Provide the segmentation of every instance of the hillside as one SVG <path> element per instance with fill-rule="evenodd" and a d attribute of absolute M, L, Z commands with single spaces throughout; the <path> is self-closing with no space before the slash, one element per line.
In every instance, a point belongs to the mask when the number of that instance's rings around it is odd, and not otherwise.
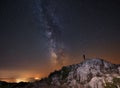
<path fill-rule="evenodd" d="M 94 59 L 87 59 L 82 62 L 81 63 L 68 66 L 62 67 L 62 69 L 61 70 L 52 72 L 48 77 L 43 79 L 42 80 L 31 83 L 26 84 L 24 87 L 19 87 L 21 86 L 14 87 L 14 86 L 11 88 L 120 88 L 120 65 L 113 64 L 102 59 L 98 59 L 96 58 Z"/>

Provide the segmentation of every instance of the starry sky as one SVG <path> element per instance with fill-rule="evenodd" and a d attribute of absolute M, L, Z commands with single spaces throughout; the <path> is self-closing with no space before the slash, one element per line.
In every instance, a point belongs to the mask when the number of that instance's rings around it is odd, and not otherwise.
<path fill-rule="evenodd" d="M 41 78 L 47 75 L 52 71 L 56 69 L 56 66 L 50 63 L 50 59 L 48 54 L 49 52 L 49 42 L 45 35 L 45 31 L 47 27 L 46 22 L 52 25 L 53 30 L 56 26 L 62 33 L 61 39 L 64 44 L 64 52 L 67 59 L 65 59 L 66 63 L 64 65 L 76 63 L 82 61 L 82 55 L 85 54 L 87 58 L 102 58 L 113 63 L 120 64 L 120 1 L 118 0 L 63 0 L 0 0 L 0 80 L 6 79 L 10 79 L 14 81 L 21 78 L 29 78 L 33 79 L 36 77 Z M 58 35 L 56 34 L 55 38 Z"/>

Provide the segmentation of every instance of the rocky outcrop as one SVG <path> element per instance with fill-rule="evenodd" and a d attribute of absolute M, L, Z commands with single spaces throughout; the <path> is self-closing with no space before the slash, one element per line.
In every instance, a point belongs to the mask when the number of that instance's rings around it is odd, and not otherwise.
<path fill-rule="evenodd" d="M 67 66 L 62 68 L 59 72 L 58 70 L 58 74 L 54 74 L 50 77 L 51 81 L 50 85 L 56 85 L 54 86 L 60 87 L 67 86 L 64 88 L 104 88 L 106 85 L 106 83 L 113 83 L 113 78 L 120 78 L 120 66 L 118 65 L 112 64 L 108 62 L 101 59 L 88 59 L 79 64 Z"/>
<path fill-rule="evenodd" d="M 32 83 L 22 83 L 11 85 L 5 84 L 11 88 L 120 88 L 120 65 L 116 65 L 108 62 L 104 60 L 95 58 L 96 59 L 87 59 L 82 62 L 78 64 L 68 66 L 64 66 L 61 70 L 52 72 L 48 77 L 49 78 L 45 78 L 39 81 L 36 81 Z M 1 85 L 0 83 L 0 88 L 3 88 L 1 87 L 4 83 Z M 6 88 L 8 88 L 7 86 Z"/>

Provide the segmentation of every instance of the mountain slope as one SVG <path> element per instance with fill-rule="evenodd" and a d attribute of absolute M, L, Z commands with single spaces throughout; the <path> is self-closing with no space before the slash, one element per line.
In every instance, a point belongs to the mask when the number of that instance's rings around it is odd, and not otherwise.
<path fill-rule="evenodd" d="M 0 87 L 0 88 L 4 88 L 2 86 L 5 88 L 8 88 L 8 87 L 5 87 L 4 85 L 10 86 L 9 87 L 10 88 L 120 88 L 120 65 L 113 64 L 102 59 L 96 58 L 94 59 L 87 59 L 82 62 L 81 63 L 68 66 L 63 66 L 61 70 L 52 72 L 48 77 L 43 79 L 39 81 L 36 81 L 32 83 L 26 83 L 12 84 L 0 83 Z"/>
<path fill-rule="evenodd" d="M 108 85 L 106 84 L 109 83 L 113 83 L 113 79 L 120 79 L 120 65 L 118 65 L 112 64 L 108 62 L 101 59 L 88 59 L 82 62 L 83 63 L 68 66 L 64 67 L 59 71 L 56 71 L 54 72 L 49 75 L 48 80 L 50 80 L 49 83 L 52 87 L 50 88 L 60 88 L 58 87 L 67 88 L 103 88 Z M 116 86 L 120 86 L 120 85 L 116 85 Z"/>

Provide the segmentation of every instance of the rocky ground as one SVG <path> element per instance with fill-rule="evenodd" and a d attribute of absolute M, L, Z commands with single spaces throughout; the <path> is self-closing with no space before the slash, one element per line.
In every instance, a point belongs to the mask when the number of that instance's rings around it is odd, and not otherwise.
<path fill-rule="evenodd" d="M 49 78 L 45 78 L 39 81 L 36 81 L 32 83 L 28 83 L 10 84 L 9 85 L 2 82 L 0 84 L 0 88 L 120 88 L 120 65 L 113 64 L 102 59 L 94 58 L 96 59 L 87 59 L 82 62 L 78 64 L 67 66 L 63 67 L 61 70 L 52 72 L 48 77 Z M 8 86 L 10 87 L 3 87 L 3 84 Z"/>

